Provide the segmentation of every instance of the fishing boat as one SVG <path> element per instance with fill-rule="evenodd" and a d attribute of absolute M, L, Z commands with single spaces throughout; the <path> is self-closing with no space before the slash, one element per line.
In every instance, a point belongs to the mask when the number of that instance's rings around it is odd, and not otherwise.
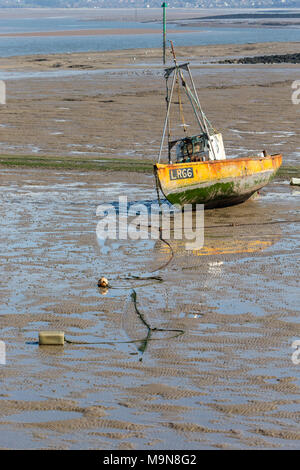
<path fill-rule="evenodd" d="M 244 202 L 273 179 L 282 162 L 282 154 L 269 155 L 265 150 L 256 156 L 227 158 L 224 147 L 222 134 L 214 129 L 202 109 L 190 69 L 189 63 L 178 64 L 172 42 L 171 43 L 174 62 L 174 66 L 165 69 L 165 74 L 167 94 L 166 98 L 167 109 L 158 160 L 154 167 L 157 189 L 159 188 L 170 203 L 182 206 L 186 204 L 204 204 L 205 209 L 229 206 Z M 184 136 L 172 138 L 170 120 L 170 113 L 175 87 L 177 88 L 179 109 Z M 183 103 L 181 90 L 183 90 L 193 111 L 193 116 L 197 126 L 196 134 L 189 135 L 188 127 L 183 114 Z M 166 138 L 168 133 L 168 158 L 166 163 L 161 163 L 162 154 Z M 172 77 L 171 86 L 168 85 Z"/>

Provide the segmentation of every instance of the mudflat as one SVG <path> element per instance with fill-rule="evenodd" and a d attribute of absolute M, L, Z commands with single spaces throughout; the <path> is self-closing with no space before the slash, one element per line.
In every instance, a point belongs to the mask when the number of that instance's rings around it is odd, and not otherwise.
<path fill-rule="evenodd" d="M 165 109 L 165 87 L 160 49 L 147 49 L 94 53 L 39 55 L 2 58 L 0 66 L 7 88 L 7 106 L 1 108 L 1 135 L 0 150 L 2 154 L 77 157 L 84 156 L 84 160 L 102 157 L 145 159 L 155 161 L 159 147 Z M 300 64 L 223 64 L 211 63 L 227 58 L 297 53 L 298 43 L 264 44 L 186 47 L 176 49 L 178 59 L 190 62 L 203 108 L 217 129 L 223 131 L 225 144 L 228 153 L 244 156 L 265 149 L 272 153 L 283 150 L 284 164 L 297 160 L 299 106 L 292 105 L 292 84 L 300 75 Z M 185 115 L 187 122 L 191 120 L 190 109 L 186 108 Z M 173 122 L 178 119 L 178 110 L 175 108 Z M 173 132 L 178 134 L 183 128 L 175 127 Z M 170 55 L 167 63 L 172 64 Z"/>
<path fill-rule="evenodd" d="M 131 203 L 142 202 L 147 206 L 157 200 L 153 178 L 149 169 L 157 157 L 165 112 L 163 71 L 158 50 L 20 57 L 1 60 L 1 69 L 6 73 L 7 105 L 1 109 L 0 138 L 1 256 L 0 319 L 1 339 L 6 345 L 6 365 L 1 365 L 0 424 L 0 448 L 108 449 L 299 448 L 299 366 L 292 358 L 294 341 L 300 339 L 298 294 L 299 216 L 299 191 L 283 176 L 262 190 L 258 197 L 238 206 L 205 212 L 204 247 L 188 252 L 183 241 L 170 239 L 172 249 L 158 239 L 104 241 L 97 237 L 98 209 L 99 204 L 117 202 L 120 195 L 126 195 Z M 203 108 L 217 129 L 222 130 L 228 155 L 252 155 L 265 149 L 271 153 L 283 153 L 284 166 L 297 169 L 299 162 L 298 126 L 300 105 L 293 104 L 291 83 L 300 78 L 300 67 L 296 64 L 252 65 L 211 63 L 211 59 L 296 52 L 296 44 L 225 46 L 178 49 L 178 58 L 190 62 Z M 61 347 L 37 346 L 38 332 L 46 329 L 63 331 L 71 342 Z M 139 174 L 129 171 L 102 171 L 103 160 L 110 161 L 150 162 L 148 170 Z M 26 159 L 38 163 L 58 162 L 54 169 L 26 168 Z M 151 337 L 137 314 L 137 307 L 152 328 L 161 328 L 165 331 L 153 331 Z M 110 279 L 111 289 L 98 289 L 97 282 L 102 275 Z M 92 170 L 76 169 L 76 162 L 88 162 Z M 58 163 L 68 161 L 73 170 L 60 168 Z M 168 330 L 182 330 L 184 334 L 175 336 Z M 171 117 L 174 125 L 178 116 L 177 110 Z M 184 106 L 186 122 L 191 117 Z M 132 289 L 136 292 L 136 306 L 133 301 Z"/>

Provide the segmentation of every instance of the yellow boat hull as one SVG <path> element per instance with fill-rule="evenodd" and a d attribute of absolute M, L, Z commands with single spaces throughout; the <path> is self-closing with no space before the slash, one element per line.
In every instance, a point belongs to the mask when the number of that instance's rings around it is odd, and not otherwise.
<path fill-rule="evenodd" d="M 165 197 L 173 204 L 178 204 L 182 206 L 186 204 L 204 204 L 207 209 L 212 208 L 229 206 L 243 202 L 253 195 L 257 191 L 266 185 L 272 180 L 282 163 L 282 155 L 276 154 L 263 157 L 252 157 L 228 159 L 216 161 L 195 162 L 170 164 L 155 164 L 154 169 L 160 188 Z"/>

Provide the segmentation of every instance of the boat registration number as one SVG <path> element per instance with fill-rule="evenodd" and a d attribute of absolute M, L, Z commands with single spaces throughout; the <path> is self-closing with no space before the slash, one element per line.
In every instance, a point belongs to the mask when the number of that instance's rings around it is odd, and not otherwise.
<path fill-rule="evenodd" d="M 187 168 L 169 169 L 170 180 L 184 179 L 193 178 L 194 176 L 193 168 L 191 167 Z"/>

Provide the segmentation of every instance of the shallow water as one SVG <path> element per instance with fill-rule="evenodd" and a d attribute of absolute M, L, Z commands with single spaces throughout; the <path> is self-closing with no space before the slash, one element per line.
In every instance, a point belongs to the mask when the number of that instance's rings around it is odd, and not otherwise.
<path fill-rule="evenodd" d="M 50 411 L 29 411 L 12 415 L 10 415 L 8 420 L 9 422 L 24 423 L 38 423 L 56 421 L 68 419 L 78 418 L 78 414 L 74 412 L 70 412 L 58 411 L 48 410 Z"/>
<path fill-rule="evenodd" d="M 121 35 L 116 34 L 101 36 L 76 36 L 38 37 L 9 37 L 2 37 L 0 45 L 0 57 L 7 57 L 17 55 L 62 53 L 96 51 L 103 51 L 127 49 L 161 47 L 161 34 L 145 34 L 139 35 L 135 34 Z M 287 26 L 258 28 L 252 27 L 195 27 L 192 22 L 189 26 L 183 26 L 179 23 L 171 22 L 169 29 L 181 31 L 180 33 L 172 33 L 172 39 L 177 46 L 187 46 L 213 44 L 235 44 L 278 41 L 276 42 L 299 41 L 300 37 L 300 28 Z M 156 29 L 160 31 L 162 27 L 159 22 L 155 22 L 123 21 L 118 20 L 112 21 L 93 19 L 85 21 L 80 17 L 67 17 L 70 13 L 66 12 L 66 16 L 61 18 L 55 16 L 46 18 L 18 18 L 18 12 L 15 18 L 0 19 L 0 33 L 6 34 L 11 33 L 42 31 L 66 31 L 90 29 L 137 29 Z M 197 31 L 194 32 L 185 32 L 186 29 Z"/>

